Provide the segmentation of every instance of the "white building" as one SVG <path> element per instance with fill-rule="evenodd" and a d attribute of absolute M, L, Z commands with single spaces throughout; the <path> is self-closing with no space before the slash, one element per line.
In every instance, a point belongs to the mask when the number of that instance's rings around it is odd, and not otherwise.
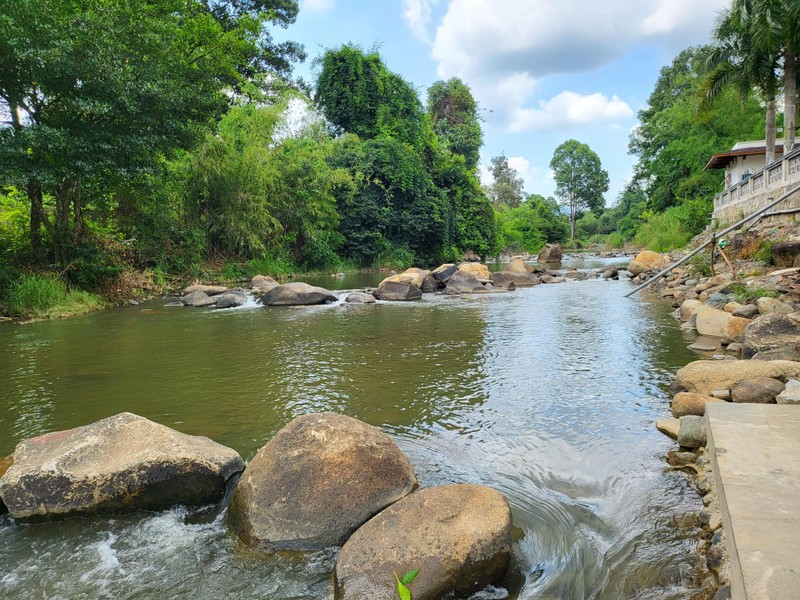
<path fill-rule="evenodd" d="M 736 143 L 730 151 L 714 154 L 704 169 L 725 169 L 724 189 L 726 190 L 756 173 L 763 170 L 765 166 L 766 149 L 765 141 L 746 141 Z M 782 158 L 783 148 L 783 139 L 776 140 L 776 162 Z"/>

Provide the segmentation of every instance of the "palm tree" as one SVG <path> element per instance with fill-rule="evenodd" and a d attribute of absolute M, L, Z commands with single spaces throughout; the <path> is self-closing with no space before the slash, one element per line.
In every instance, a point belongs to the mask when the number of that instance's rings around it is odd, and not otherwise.
<path fill-rule="evenodd" d="M 800 46 L 800 3 L 796 0 L 733 0 L 731 12 L 732 18 L 752 35 L 754 47 L 781 55 L 783 66 L 784 120 L 784 156 L 793 148 L 795 133 L 797 57 Z"/>
<path fill-rule="evenodd" d="M 724 11 L 719 17 L 713 35 L 715 42 L 706 55 L 704 79 L 701 84 L 701 108 L 708 108 L 729 88 L 734 89 L 743 102 L 752 94 L 753 90 L 757 90 L 766 103 L 765 139 L 766 143 L 766 165 L 775 161 L 776 119 L 776 97 L 779 86 L 779 79 L 777 73 L 779 66 L 779 53 L 771 50 L 766 50 L 754 43 L 752 33 L 728 11 Z"/>

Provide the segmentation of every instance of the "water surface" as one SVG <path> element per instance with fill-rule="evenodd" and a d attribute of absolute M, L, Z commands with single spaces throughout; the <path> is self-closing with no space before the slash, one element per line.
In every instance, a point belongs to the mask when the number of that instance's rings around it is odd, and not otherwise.
<path fill-rule="evenodd" d="M 157 302 L 62 321 L 0 326 L 0 454 L 7 455 L 22 438 L 81 425 L 128 410 L 190 434 L 204 434 L 250 458 L 281 427 L 298 414 L 335 410 L 383 428 L 409 456 L 423 486 L 466 482 L 490 485 L 509 497 L 517 530 L 517 581 L 506 582 L 513 599 L 685 599 L 691 595 L 694 575 L 694 531 L 676 526 L 686 512 L 697 511 L 698 501 L 679 475 L 666 472 L 662 456 L 672 444 L 654 429 L 652 422 L 667 415 L 666 385 L 676 369 L 694 358 L 664 303 L 624 297 L 629 283 L 597 280 L 521 289 L 513 293 L 462 299 L 428 295 L 420 302 L 308 308 L 168 309 Z M 335 552 L 265 558 L 247 550 L 228 534 L 222 517 L 177 509 L 160 513 L 74 519 L 54 524 L 16 525 L 6 519 L 0 526 L 0 598 L 257 598 L 307 600 L 328 598 Z M 365 274 L 315 282 L 339 289 L 372 284 L 381 276 Z"/>

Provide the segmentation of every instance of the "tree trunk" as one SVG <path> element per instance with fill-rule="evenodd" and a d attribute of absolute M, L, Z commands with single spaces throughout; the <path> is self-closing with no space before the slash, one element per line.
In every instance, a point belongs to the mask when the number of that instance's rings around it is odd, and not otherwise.
<path fill-rule="evenodd" d="M 56 204 L 55 211 L 55 225 L 53 229 L 53 236 L 54 258 L 56 263 L 63 266 L 67 264 L 68 255 L 66 243 L 69 238 L 69 220 L 70 192 L 72 188 L 72 183 L 66 178 L 56 190 L 55 195 Z"/>
<path fill-rule="evenodd" d="M 43 263 L 46 259 L 46 252 L 41 235 L 41 227 L 49 223 L 47 216 L 44 212 L 41 184 L 39 180 L 34 177 L 30 177 L 27 183 L 27 193 L 30 203 L 30 233 L 31 247 L 34 260 L 38 263 Z"/>
<path fill-rule="evenodd" d="M 82 214 L 81 180 L 81 176 L 78 175 L 75 185 L 73 196 L 73 210 L 74 216 L 73 239 L 74 245 L 80 245 L 83 241 L 85 230 L 85 225 Z"/>
<path fill-rule="evenodd" d="M 768 166 L 775 161 L 776 149 L 776 105 L 774 96 L 767 100 L 766 120 L 765 129 L 766 151 L 766 165 Z"/>
<path fill-rule="evenodd" d="M 571 198 L 570 203 L 570 218 L 571 236 L 571 240 L 574 241 L 576 236 L 576 217 L 577 207 L 575 202 Z"/>
<path fill-rule="evenodd" d="M 795 129 L 796 103 L 796 70 L 797 56 L 794 50 L 786 49 L 784 56 L 784 155 L 785 157 L 792 149 L 794 145 Z"/>

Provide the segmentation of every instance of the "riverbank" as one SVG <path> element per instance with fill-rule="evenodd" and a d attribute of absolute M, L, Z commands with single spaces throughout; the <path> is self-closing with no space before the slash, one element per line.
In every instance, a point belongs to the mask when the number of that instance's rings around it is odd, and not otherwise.
<path fill-rule="evenodd" d="M 713 266 L 701 256 L 688 268 L 678 268 L 651 286 L 649 292 L 672 302 L 682 330 L 695 333 L 698 337 L 689 347 L 705 359 L 689 363 L 677 372 L 675 382 L 670 386 L 672 419 L 658 421 L 657 428 L 677 441 L 677 446 L 667 453 L 666 459 L 671 468 L 683 471 L 701 498 L 703 507 L 696 516 L 705 531 L 704 541 L 698 548 L 699 565 L 707 574 L 699 585 L 708 598 L 719 600 L 731 597 L 731 565 L 722 516 L 720 498 L 706 445 L 706 406 L 717 403 L 745 404 L 749 403 L 796 404 L 800 401 L 800 275 L 800 244 L 795 226 L 783 224 L 767 226 L 737 235 L 721 244 L 727 251 Z M 651 264 L 633 280 L 645 281 L 653 274 L 668 265 L 669 259 L 650 256 Z M 766 266 L 764 258 L 776 264 Z"/>

